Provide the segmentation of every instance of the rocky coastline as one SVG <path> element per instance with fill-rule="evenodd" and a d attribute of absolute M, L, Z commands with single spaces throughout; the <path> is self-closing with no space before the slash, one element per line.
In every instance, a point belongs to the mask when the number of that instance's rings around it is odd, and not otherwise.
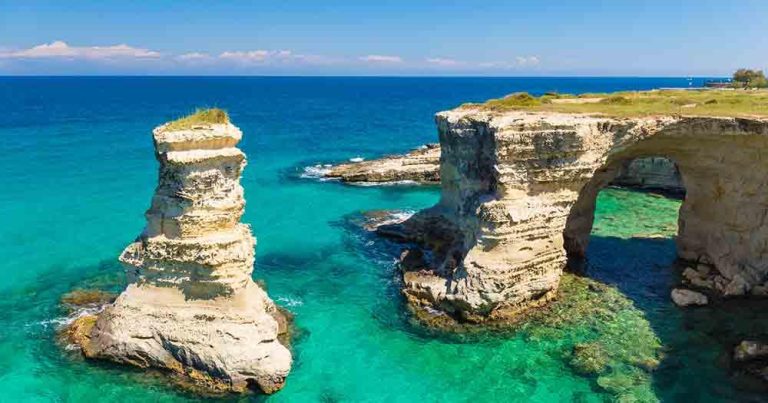
<path fill-rule="evenodd" d="M 227 120 L 219 123 L 198 123 L 186 127 L 174 122 L 156 128 L 153 132 L 156 157 L 160 165 L 158 183 L 149 209 L 146 213 L 147 226 L 140 236 L 123 251 L 119 258 L 126 270 L 130 284 L 114 301 L 106 304 L 98 313 L 79 316 L 66 331 L 70 340 L 79 346 L 86 357 L 165 371 L 211 393 L 257 391 L 269 394 L 281 389 L 291 368 L 291 351 L 281 342 L 288 331 L 288 319 L 252 278 L 255 240 L 249 226 L 240 222 L 245 203 L 240 178 L 246 163 L 245 155 L 236 147 L 243 133 Z"/>
<path fill-rule="evenodd" d="M 383 184 L 394 183 L 439 185 L 439 169 L 440 149 L 438 144 L 426 144 L 405 154 L 386 156 L 375 160 L 350 162 L 336 165 L 332 165 L 322 171 L 321 177 L 328 179 L 339 180 L 344 183 L 357 184 Z"/>
<path fill-rule="evenodd" d="M 345 163 L 318 169 L 322 178 L 336 180 L 351 184 L 407 184 L 440 185 L 440 145 L 436 143 L 429 143 L 407 153 L 368 160 Z M 623 165 L 619 173 L 609 185 L 658 192 L 675 197 L 683 197 L 685 190 L 679 172 L 673 161 L 658 157 L 647 157 L 629 161 Z"/>
<path fill-rule="evenodd" d="M 486 110 L 482 108 L 464 107 L 437 114 L 441 148 L 441 200 L 435 207 L 419 212 L 405 222 L 379 226 L 378 234 L 420 246 L 420 250 L 408 249 L 401 257 L 403 292 L 409 304 L 419 310 L 443 312 L 459 322 L 482 323 L 511 320 L 524 311 L 547 303 L 555 297 L 567 256 L 577 259 L 584 255 L 591 229 L 597 192 L 619 177 L 626 183 L 658 187 L 685 182 L 687 195 L 680 213 L 680 232 L 677 238 L 679 258 L 711 269 L 711 291 L 725 297 L 761 294 L 768 278 L 763 249 L 735 239 L 746 237 L 763 240 L 767 235 L 757 219 L 764 211 L 754 198 L 762 183 L 758 175 L 744 174 L 762 166 L 754 149 L 768 148 L 768 123 L 761 119 L 674 117 L 613 118 L 576 114 Z M 651 180 L 638 180 L 631 175 L 644 170 L 652 172 Z M 725 179 L 730 174 L 741 176 L 736 180 Z M 745 155 L 744 159 L 736 161 L 734 155 Z M 719 214 L 706 213 L 718 208 Z M 677 162 L 671 165 L 660 160 Z"/>

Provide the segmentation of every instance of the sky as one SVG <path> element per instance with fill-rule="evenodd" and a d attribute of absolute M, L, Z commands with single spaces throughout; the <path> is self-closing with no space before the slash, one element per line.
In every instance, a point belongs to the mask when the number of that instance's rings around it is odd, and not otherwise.
<path fill-rule="evenodd" d="M 535 1 L 326 0 L 198 1 L 73 1 L 0 0 L 0 75 L 362 75 L 435 76 L 727 76 L 740 67 L 768 69 L 768 0 L 592 0 L 574 1 L 544 0 Z"/>

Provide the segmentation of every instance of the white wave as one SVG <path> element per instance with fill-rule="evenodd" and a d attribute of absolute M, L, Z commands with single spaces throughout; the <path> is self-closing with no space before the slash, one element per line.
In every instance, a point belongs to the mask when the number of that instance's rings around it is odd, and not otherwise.
<path fill-rule="evenodd" d="M 309 166 L 305 167 L 301 175 L 300 176 L 301 178 L 310 179 L 328 180 L 330 179 L 325 177 L 330 171 L 333 165 L 327 164 L 315 164 L 317 165 Z"/>
<path fill-rule="evenodd" d="M 432 316 L 442 316 L 446 314 L 444 313 L 428 306 L 424 306 L 425 311 L 431 315 Z"/>
<path fill-rule="evenodd" d="M 400 181 L 378 182 L 350 182 L 347 184 L 351 185 L 364 187 L 387 186 L 405 186 L 403 185 L 412 186 L 420 186 L 420 183 L 412 180 L 402 180 Z"/>
<path fill-rule="evenodd" d="M 416 212 L 415 210 L 400 210 L 402 211 L 397 211 L 392 213 L 392 217 L 395 218 L 399 219 L 403 221 L 408 219 L 412 217 Z"/>
<path fill-rule="evenodd" d="M 349 161 L 355 163 L 364 161 L 364 158 L 360 157 L 353 157 L 355 158 L 350 158 Z"/>
<path fill-rule="evenodd" d="M 303 302 L 300 298 L 287 296 L 282 296 L 277 298 L 278 301 L 283 305 L 288 307 L 301 306 L 303 305 Z"/>
<path fill-rule="evenodd" d="M 375 231 L 378 227 L 386 225 L 390 225 L 399 224 L 403 222 L 412 217 L 415 213 L 415 211 L 409 210 L 404 210 L 400 211 L 392 211 L 384 217 L 372 219 L 364 226 L 369 231 Z"/>
<path fill-rule="evenodd" d="M 59 328 L 65 327 L 71 324 L 76 320 L 84 316 L 95 315 L 99 313 L 104 309 L 105 305 L 104 306 L 92 307 L 94 306 L 80 308 L 76 310 L 67 316 L 43 320 L 35 323 L 35 324 L 40 326 L 45 327 L 53 326 L 58 329 Z"/>

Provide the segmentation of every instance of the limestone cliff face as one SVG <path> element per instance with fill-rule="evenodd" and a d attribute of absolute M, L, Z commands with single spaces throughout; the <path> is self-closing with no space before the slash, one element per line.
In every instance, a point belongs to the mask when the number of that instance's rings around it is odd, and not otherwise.
<path fill-rule="evenodd" d="M 650 157 L 646 158 L 639 158 L 625 163 L 617 176 L 612 180 L 611 185 L 634 188 L 665 191 L 669 193 L 683 195 L 685 191 L 679 171 L 677 167 L 673 161 L 667 158 L 655 157 Z"/>
<path fill-rule="evenodd" d="M 679 217 L 678 254 L 683 258 L 711 264 L 742 293 L 768 280 L 768 162 L 768 121 L 759 119 L 672 117 L 614 118 L 572 114 L 518 111 L 496 112 L 471 108 L 461 108 L 436 115 L 442 151 L 440 173 L 442 190 L 440 203 L 403 224 L 400 236 L 427 244 L 435 252 L 426 267 L 404 271 L 404 293 L 413 304 L 439 309 L 469 321 L 500 317 L 548 299 L 556 289 L 568 254 L 583 255 L 589 238 L 597 193 L 614 178 L 631 159 L 662 156 L 676 162 L 687 192 Z"/>
<path fill-rule="evenodd" d="M 273 302 L 252 279 L 255 240 L 248 226 L 239 222 L 244 208 L 243 189 L 240 184 L 241 172 L 246 163 L 245 156 L 236 146 L 241 137 L 240 130 L 232 124 L 213 124 L 180 131 L 170 131 L 163 125 L 154 130 L 156 157 L 160 164 L 158 183 L 150 208 L 146 213 L 147 226 L 137 240 L 126 248 L 120 257 L 132 282 L 120 296 L 100 314 L 83 347 L 85 355 L 143 367 L 156 367 L 185 375 L 202 386 L 217 390 L 245 391 L 249 386 L 256 386 L 269 394 L 282 387 L 291 365 L 291 353 L 277 338 L 285 323 Z"/>
<path fill-rule="evenodd" d="M 413 182 L 421 184 L 440 184 L 440 144 L 427 144 L 418 149 L 402 155 L 389 156 L 372 160 L 347 163 L 334 166 L 329 169 L 322 175 L 327 178 L 336 179 L 349 183 L 385 184 L 401 182 Z M 648 157 L 628 161 L 623 165 L 619 174 L 612 180 L 611 185 L 641 189 L 658 190 L 674 194 L 684 194 L 684 189 L 679 172 L 674 162 L 666 158 Z"/>

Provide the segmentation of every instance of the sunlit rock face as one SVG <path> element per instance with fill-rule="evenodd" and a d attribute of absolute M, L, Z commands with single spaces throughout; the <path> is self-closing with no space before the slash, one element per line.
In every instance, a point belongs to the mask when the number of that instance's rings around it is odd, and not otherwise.
<path fill-rule="evenodd" d="M 236 146 L 241 137 L 240 129 L 231 124 L 210 124 L 187 130 L 169 131 L 163 125 L 154 130 L 156 157 L 160 164 L 158 184 L 149 209 L 146 213 L 147 225 L 143 233 L 123 251 L 120 260 L 126 267 L 131 283 L 119 297 L 100 314 L 83 348 L 85 355 L 138 366 L 166 369 L 186 376 L 199 386 L 216 391 L 244 391 L 253 386 L 269 394 L 281 388 L 290 369 L 291 355 L 288 349 L 278 341 L 278 333 L 285 331 L 285 321 L 270 298 L 252 279 L 255 240 L 248 225 L 240 223 L 245 203 L 240 182 L 241 173 L 246 164 L 245 156 Z"/>
<path fill-rule="evenodd" d="M 442 191 L 439 203 L 403 224 L 406 237 L 423 243 L 433 249 L 432 261 L 416 270 L 404 270 L 404 292 L 410 303 L 441 310 L 461 319 L 480 321 L 501 318 L 547 300 L 555 292 L 568 255 L 584 256 L 589 238 L 597 193 L 620 173 L 623 167 L 637 158 L 664 157 L 677 164 L 686 192 L 679 219 L 678 253 L 681 258 L 712 264 L 728 281 L 738 284 L 744 292 L 768 280 L 768 200 L 768 121 L 759 119 L 679 117 L 615 118 L 572 114 L 516 111 L 498 112 L 466 107 L 440 113 L 436 117 L 442 150 L 440 174 Z M 453 229 L 438 232 L 434 228 Z"/>
<path fill-rule="evenodd" d="M 440 157 L 441 153 L 439 144 L 426 144 L 414 150 L 402 155 L 387 156 L 374 160 L 351 162 L 330 167 L 323 173 L 323 177 L 350 183 L 382 184 L 401 183 L 440 184 Z M 662 191 L 672 195 L 683 195 L 684 189 L 679 172 L 674 162 L 666 158 L 654 157 L 649 157 L 627 161 L 623 166 L 618 176 L 612 181 L 611 185 L 634 188 Z"/>

